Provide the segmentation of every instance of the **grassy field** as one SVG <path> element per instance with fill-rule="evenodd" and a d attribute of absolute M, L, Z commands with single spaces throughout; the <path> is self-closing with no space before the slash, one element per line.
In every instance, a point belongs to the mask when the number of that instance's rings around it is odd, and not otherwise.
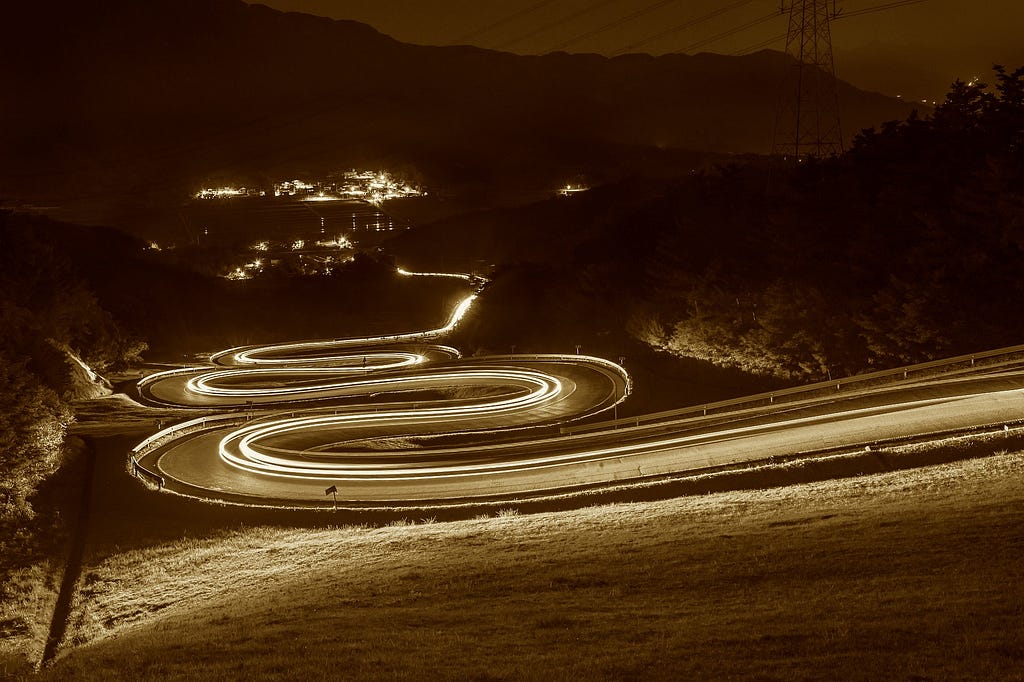
<path fill-rule="evenodd" d="M 1024 679 L 1024 453 L 1003 454 L 911 470 L 762 490 L 730 492 L 521 516 L 511 508 L 470 520 L 440 523 L 422 517 L 384 527 L 290 528 L 259 526 L 219 529 L 194 537 L 105 546 L 87 558 L 64 652 L 39 679 L 312 679 L 675 679 L 687 677 L 910 679 Z"/>

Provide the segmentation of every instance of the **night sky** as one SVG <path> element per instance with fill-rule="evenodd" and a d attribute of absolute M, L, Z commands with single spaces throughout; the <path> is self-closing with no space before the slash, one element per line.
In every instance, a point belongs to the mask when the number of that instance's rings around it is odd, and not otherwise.
<path fill-rule="evenodd" d="M 779 10 L 779 0 L 472 0 L 268 0 L 263 3 L 279 9 L 363 21 L 401 41 L 429 45 L 464 43 L 525 54 L 536 54 L 560 49 L 571 52 L 593 52 L 612 55 L 624 50 L 654 53 L 704 51 L 733 54 L 763 47 L 784 48 L 785 17 L 766 18 Z M 863 87 L 912 96 L 939 97 L 954 77 L 986 76 L 993 61 L 1015 66 L 1024 58 L 1024 3 L 1019 0 L 988 0 L 971 4 L 962 0 L 926 0 L 919 3 L 845 18 L 832 24 L 838 74 Z M 894 0 L 844 0 L 837 5 L 848 13 L 889 4 Z M 721 14 L 678 30 L 672 30 L 724 8 Z M 721 35 L 762 18 L 766 20 L 726 36 Z"/>

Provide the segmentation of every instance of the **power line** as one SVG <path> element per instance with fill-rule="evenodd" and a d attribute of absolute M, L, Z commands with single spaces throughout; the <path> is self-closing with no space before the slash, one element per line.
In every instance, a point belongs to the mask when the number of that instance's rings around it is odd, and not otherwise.
<path fill-rule="evenodd" d="M 563 18 L 550 22 L 543 26 L 497 45 L 493 46 L 492 49 L 500 50 L 534 36 L 569 22 L 619 0 L 605 0 L 595 4 L 589 5 Z"/>
<path fill-rule="evenodd" d="M 781 41 L 787 37 L 787 33 L 782 33 L 753 45 L 738 50 L 731 53 L 732 56 L 742 56 L 759 50 Z"/>
<path fill-rule="evenodd" d="M 777 18 L 779 15 L 774 11 L 771 13 L 763 16 L 730 29 L 683 47 L 675 51 L 675 53 L 687 53 L 693 50 L 718 41 L 722 39 Z"/>
<path fill-rule="evenodd" d="M 562 49 L 568 46 L 596 35 L 631 21 L 658 9 L 664 6 L 679 1 L 677 0 L 660 0 L 643 8 L 597 28 L 578 35 L 553 47 L 550 51 L 554 51 Z"/>
<path fill-rule="evenodd" d="M 751 4 L 754 0 L 737 0 L 730 4 L 643 38 L 613 52 L 610 56 L 617 56 L 715 18 L 735 9 Z M 579 34 L 552 47 L 549 51 L 560 50 L 634 20 L 677 0 L 660 0 L 596 28 Z M 588 6 L 567 16 L 548 23 L 492 47 L 500 50 L 566 24 L 613 3 L 618 0 L 606 0 Z M 675 52 L 683 53 L 700 48 L 767 22 L 779 14 L 774 13 L 763 16 L 683 47 Z M 481 28 L 461 38 L 461 42 L 509 23 L 554 2 L 554 0 L 541 1 Z M 895 0 L 877 5 L 834 15 L 833 19 L 855 17 L 921 3 L 928 0 Z M 783 39 L 786 35 L 779 35 L 731 53 L 735 55 L 745 54 L 771 45 Z"/>
<path fill-rule="evenodd" d="M 738 0 L 738 1 L 726 6 L 654 34 L 624 47 L 613 54 L 613 56 L 619 55 L 633 50 L 638 47 L 645 45 L 696 25 L 716 17 L 729 11 L 743 6 L 749 4 L 755 0 Z"/>
<path fill-rule="evenodd" d="M 476 29 L 465 35 L 453 41 L 454 44 L 463 44 L 476 37 L 536 11 L 558 0 L 541 0 L 534 4 L 522 9 L 484 26 Z"/>
<path fill-rule="evenodd" d="M 856 10 L 849 12 L 840 12 L 833 18 L 835 20 L 870 14 L 886 10 L 891 9 L 918 4 L 928 0 L 897 0 L 895 1 Z"/>
<path fill-rule="evenodd" d="M 832 21 L 842 18 L 853 17 L 916 4 L 928 1 L 926 0 L 895 0 L 895 1 L 876 6 L 868 7 L 847 12 L 840 11 L 837 15 L 833 17 Z M 734 56 L 738 56 L 745 55 L 770 46 L 783 40 L 787 37 L 787 33 L 782 33 L 752 45 L 742 48 L 731 53 Z"/>

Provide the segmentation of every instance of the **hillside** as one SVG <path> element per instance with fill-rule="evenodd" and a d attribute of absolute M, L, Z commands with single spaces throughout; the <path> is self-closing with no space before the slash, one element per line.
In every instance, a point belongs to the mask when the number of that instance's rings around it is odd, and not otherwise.
<path fill-rule="evenodd" d="M 993 87 L 957 82 L 931 117 L 912 116 L 860 134 L 842 157 L 788 167 L 754 163 L 725 165 L 670 179 L 636 178 L 528 205 L 451 216 L 396 237 L 387 247 L 411 267 L 476 269 L 496 265 L 495 280 L 460 340 L 468 347 L 503 348 L 584 347 L 608 354 L 634 356 L 623 337 L 678 355 L 787 379 L 826 378 L 1018 343 L 1024 331 L 1017 311 L 1024 257 L 1024 69 L 998 69 L 993 73 Z"/>
<path fill-rule="evenodd" d="M 153 204 L 181 198 L 206 179 L 241 178 L 257 184 L 302 169 L 322 170 L 355 165 L 386 165 L 441 184 L 493 184 L 529 180 L 539 187 L 585 169 L 611 173 L 618 167 L 651 162 L 635 150 L 764 151 L 770 142 L 777 80 L 788 58 L 770 51 L 736 58 L 711 54 L 606 57 L 557 53 L 532 58 L 466 47 L 427 47 L 402 44 L 362 24 L 280 12 L 234 0 L 169 0 L 86 3 L 64 1 L 16 6 L 8 24 L 19 28 L 0 45 L 0 70 L 13 106 L 0 111 L 0 193 L 8 200 L 54 201 L 94 220 L 120 219 Z M 844 84 L 840 88 L 845 126 L 851 131 L 908 114 L 909 105 Z"/>
<path fill-rule="evenodd" d="M 409 679 L 429 673 L 439 679 L 677 679 L 681 677 L 813 679 L 829 678 L 1010 679 L 1018 675 L 1022 652 L 1021 522 L 1024 461 L 1019 453 L 995 456 L 914 470 L 756 491 L 741 491 L 522 516 L 509 509 L 470 520 L 436 523 L 424 517 L 382 528 L 351 527 L 307 529 L 244 527 L 205 530 L 198 516 L 177 539 L 158 539 L 163 524 L 109 517 L 122 534 L 94 528 L 73 624 L 75 647 L 66 651 L 40 679 L 192 679 L 213 677 L 291 679 L 330 674 L 348 679 Z"/>

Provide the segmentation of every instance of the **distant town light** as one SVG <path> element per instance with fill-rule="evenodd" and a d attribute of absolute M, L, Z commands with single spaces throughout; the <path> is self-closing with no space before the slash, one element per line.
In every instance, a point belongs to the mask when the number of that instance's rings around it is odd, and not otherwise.
<path fill-rule="evenodd" d="M 386 171 L 369 171 L 352 169 L 343 173 L 341 181 L 337 180 L 338 174 L 315 180 L 293 179 L 280 181 L 274 184 L 272 192 L 274 197 L 296 197 L 308 202 L 335 201 L 345 198 L 355 198 L 377 205 L 391 199 L 415 196 L 425 196 L 426 192 L 420 188 L 399 180 Z M 230 186 L 204 188 L 195 193 L 194 197 L 201 200 L 220 199 L 255 196 L 266 196 L 269 191 Z"/>
<path fill-rule="evenodd" d="M 245 188 L 238 188 L 226 186 L 217 188 L 205 188 L 201 190 L 194 195 L 196 199 L 211 199 L 228 198 L 242 196 L 246 196 L 249 191 Z"/>
<path fill-rule="evenodd" d="M 334 201 L 344 198 L 354 198 L 376 205 L 391 199 L 414 196 L 422 196 L 426 194 L 422 189 L 400 181 L 386 171 L 369 171 L 352 169 L 343 173 L 339 182 L 336 175 L 309 182 L 299 179 L 276 183 L 274 187 L 275 196 L 302 196 L 302 200 L 307 202 Z"/>
<path fill-rule="evenodd" d="M 590 187 L 582 184 L 569 184 L 557 190 L 560 196 L 568 196 L 590 190 Z"/>

